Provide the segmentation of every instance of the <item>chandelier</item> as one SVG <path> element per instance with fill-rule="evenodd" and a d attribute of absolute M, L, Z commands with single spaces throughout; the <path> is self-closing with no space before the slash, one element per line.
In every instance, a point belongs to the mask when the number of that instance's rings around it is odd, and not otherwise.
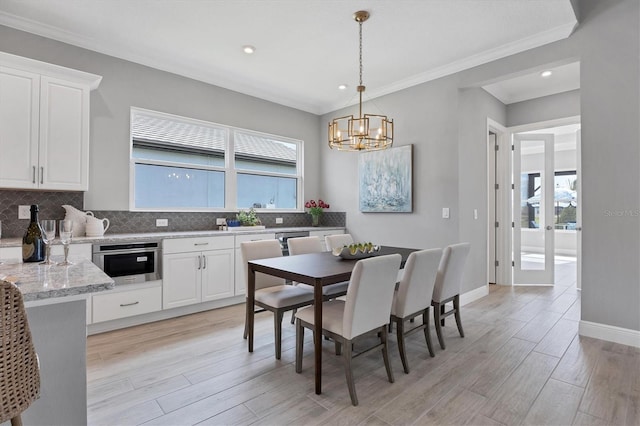
<path fill-rule="evenodd" d="M 358 11 L 352 16 L 359 25 L 359 83 L 357 90 L 359 97 L 359 114 L 357 118 L 352 115 L 336 118 L 329 123 L 328 137 L 329 141 L 329 147 L 344 151 L 382 150 L 391 147 L 393 142 L 393 121 L 382 115 L 362 113 L 362 97 L 365 90 L 362 80 L 362 25 L 370 16 L 368 11 Z"/>

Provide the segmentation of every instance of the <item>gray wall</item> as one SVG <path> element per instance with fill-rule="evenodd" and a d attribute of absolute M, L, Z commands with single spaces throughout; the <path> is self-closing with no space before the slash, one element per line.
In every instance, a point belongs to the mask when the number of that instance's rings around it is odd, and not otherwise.
<path fill-rule="evenodd" d="M 509 127 L 546 121 L 559 118 L 576 116 L 580 115 L 580 90 L 574 90 L 557 94 L 511 104 L 507 105 L 506 112 L 506 125 Z"/>
<path fill-rule="evenodd" d="M 319 155 L 319 119 L 315 115 L 248 96 L 183 77 L 9 28 L 0 26 L 0 51 L 6 52 L 97 74 L 103 76 L 102 84 L 91 95 L 90 189 L 85 194 L 85 209 L 98 210 L 127 210 L 129 206 L 129 139 L 130 107 L 135 106 L 298 139 L 305 140 L 305 194 L 312 198 L 317 198 L 319 165 L 316 160 Z"/>
<path fill-rule="evenodd" d="M 388 114 L 396 120 L 396 145 L 414 144 L 414 214 L 363 214 L 358 211 L 357 155 L 326 149 L 326 122 L 338 112 L 323 116 L 319 122 L 316 116 L 18 31 L 0 27 L 0 50 L 104 75 L 105 79 L 97 92 L 92 93 L 91 191 L 86 194 L 86 207 L 107 210 L 127 209 L 128 186 L 128 109 L 131 105 L 170 112 L 305 140 L 306 198 L 324 198 L 338 211 L 347 211 L 347 226 L 356 238 L 382 243 L 426 247 L 441 246 L 463 240 L 472 241 L 473 249 L 463 291 L 484 285 L 486 231 L 479 228 L 485 221 L 486 159 L 484 122 L 487 116 L 507 125 L 507 111 L 491 98 L 472 89 L 501 78 L 581 60 L 580 109 L 582 125 L 583 218 L 582 319 L 640 331 L 640 231 L 639 216 L 640 206 L 639 51 L 639 0 L 581 0 L 579 28 L 569 38 L 376 99 L 367 109 Z M 451 219 L 441 219 L 441 207 L 451 208 Z M 470 219 L 470 210 L 477 207 L 481 216 L 477 221 Z"/>
<path fill-rule="evenodd" d="M 330 203 L 347 212 L 347 227 L 357 238 L 390 244 L 435 247 L 462 240 L 473 241 L 472 262 L 465 278 L 464 290 L 481 286 L 485 281 L 482 259 L 487 236 L 478 228 L 486 220 L 469 220 L 469 209 L 478 206 L 481 216 L 487 213 L 482 206 L 487 177 L 486 172 L 485 129 L 475 121 L 478 115 L 484 115 L 506 124 L 506 110 L 500 118 L 500 106 L 474 92 L 458 92 L 458 88 L 474 88 L 498 79 L 581 60 L 580 112 L 582 125 L 583 216 L 582 320 L 640 331 L 640 261 L 640 228 L 639 224 L 640 198 L 639 59 L 640 41 L 638 0 L 580 1 L 580 25 L 571 37 L 377 99 L 371 108 L 394 118 L 396 126 L 396 145 L 414 143 L 414 214 L 363 214 L 358 212 L 357 155 L 322 150 L 322 189 L 331 196 Z M 575 115 L 575 98 L 549 112 L 531 110 L 526 120 L 543 120 Z M 450 207 L 452 219 L 446 220 L 440 217 L 442 207 Z M 517 123 L 523 115 L 513 108 L 511 125 Z M 346 111 L 342 110 L 322 117 L 323 125 L 332 117 Z M 474 109 L 473 103 L 477 101 L 480 109 Z"/>

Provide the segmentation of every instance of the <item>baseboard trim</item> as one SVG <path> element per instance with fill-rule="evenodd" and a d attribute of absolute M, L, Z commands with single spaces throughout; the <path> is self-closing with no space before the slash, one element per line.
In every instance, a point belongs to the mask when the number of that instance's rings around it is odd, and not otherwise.
<path fill-rule="evenodd" d="M 640 348 L 640 331 L 613 326 L 604 324 L 581 320 L 579 323 L 579 335 L 626 345 Z"/>
<path fill-rule="evenodd" d="M 462 294 L 460 297 L 460 301 L 461 307 L 472 302 L 488 295 L 489 293 L 489 289 L 488 284 Z"/>

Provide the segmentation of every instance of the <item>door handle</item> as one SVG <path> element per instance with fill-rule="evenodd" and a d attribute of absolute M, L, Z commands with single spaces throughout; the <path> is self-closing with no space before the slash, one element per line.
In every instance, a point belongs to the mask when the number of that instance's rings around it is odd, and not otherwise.
<path fill-rule="evenodd" d="M 548 225 L 546 226 L 546 230 L 552 230 L 553 229 L 552 226 Z"/>

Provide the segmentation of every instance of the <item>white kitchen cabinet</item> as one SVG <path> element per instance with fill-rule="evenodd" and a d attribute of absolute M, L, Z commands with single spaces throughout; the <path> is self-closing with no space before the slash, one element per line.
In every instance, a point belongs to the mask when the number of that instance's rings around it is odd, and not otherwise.
<path fill-rule="evenodd" d="M 153 281 L 144 284 L 144 287 L 136 285 L 127 285 L 116 287 L 116 289 L 92 295 L 93 310 L 92 308 L 93 323 L 101 322 L 134 316 L 161 310 L 162 304 L 162 289 L 159 281 Z"/>
<path fill-rule="evenodd" d="M 235 295 L 242 295 L 246 294 L 246 266 L 243 262 L 240 246 L 243 241 L 251 241 L 271 239 L 275 239 L 275 233 L 263 233 L 261 234 L 244 234 L 236 235 L 235 240 Z"/>
<path fill-rule="evenodd" d="M 325 237 L 328 235 L 344 234 L 344 230 L 336 229 L 332 230 L 326 230 L 310 231 L 310 236 L 318 236 L 321 240 L 324 251 L 328 251 L 328 248 L 326 246 L 325 241 Z"/>
<path fill-rule="evenodd" d="M 100 76 L 49 64 L 0 52 L 0 152 L 4 152 L 0 160 L 0 187 L 8 188 L 86 191 L 88 187 L 89 138 L 89 117 L 90 91 L 96 88 L 101 80 Z"/>
<path fill-rule="evenodd" d="M 234 295 L 234 273 L 233 269 L 234 245 L 234 236 L 221 236 L 219 237 L 187 238 L 163 240 L 163 309 L 167 309 L 230 297 Z"/>

